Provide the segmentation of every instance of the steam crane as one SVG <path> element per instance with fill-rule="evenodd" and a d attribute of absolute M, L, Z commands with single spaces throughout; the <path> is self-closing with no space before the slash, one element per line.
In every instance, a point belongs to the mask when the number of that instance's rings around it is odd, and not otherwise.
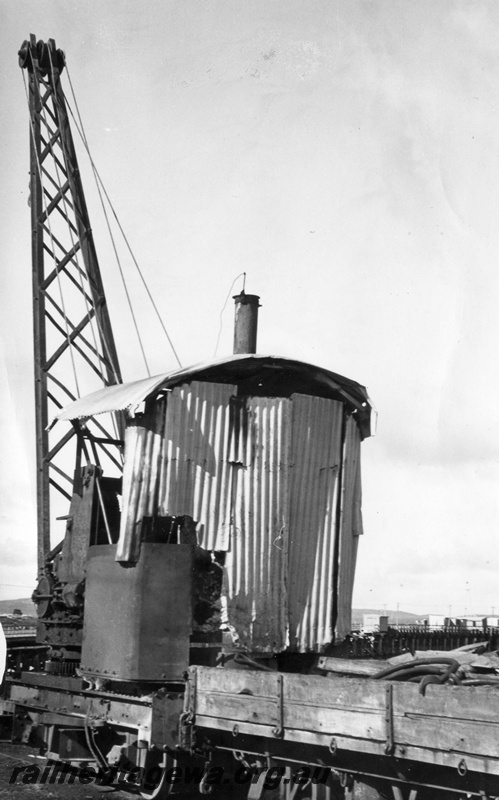
<path fill-rule="evenodd" d="M 236 298 L 235 354 L 218 360 L 123 384 L 80 178 L 60 76 L 66 61 L 53 40 L 38 43 L 33 35 L 22 46 L 18 57 L 27 79 L 31 143 L 31 194 L 38 489 L 38 641 L 48 649 L 43 669 L 26 671 L 9 680 L 6 704 L 13 714 L 13 739 L 38 743 L 44 755 L 66 766 L 48 780 L 63 782 L 66 771 L 92 766 L 95 780 L 112 782 L 118 773 L 126 776 L 119 785 L 149 798 L 166 797 L 180 786 L 206 794 L 219 782 L 256 800 L 278 785 L 286 800 L 392 796 L 402 798 L 499 797 L 499 760 L 492 731 L 499 725 L 496 676 L 463 679 L 463 659 L 456 654 L 379 669 L 379 663 L 356 663 L 336 657 L 336 647 L 349 633 L 355 563 L 361 527 L 360 443 L 371 434 L 371 407 L 365 388 L 351 379 L 301 361 L 256 353 L 256 320 L 260 298 L 241 292 Z M 70 510 L 53 520 L 61 497 Z M 63 538 L 54 544 L 58 524 L 66 522 Z"/>

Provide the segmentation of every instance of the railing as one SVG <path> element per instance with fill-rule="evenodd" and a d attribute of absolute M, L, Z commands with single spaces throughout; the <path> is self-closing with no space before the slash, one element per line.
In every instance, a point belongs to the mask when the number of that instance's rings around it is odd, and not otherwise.
<path fill-rule="evenodd" d="M 414 652 L 418 650 L 452 650 L 468 645 L 482 642 L 487 643 L 487 649 L 492 650 L 499 649 L 499 628 L 430 628 L 426 626 L 400 626 L 396 628 L 390 627 L 386 633 L 375 632 L 371 633 L 353 633 L 335 649 L 335 654 L 351 658 L 376 658 L 385 659 L 406 652 Z"/>
<path fill-rule="evenodd" d="M 8 648 L 7 655 L 6 674 L 12 677 L 19 677 L 23 671 L 38 671 L 42 668 L 48 652 L 48 647 L 44 645 L 38 645 L 13 646 Z"/>

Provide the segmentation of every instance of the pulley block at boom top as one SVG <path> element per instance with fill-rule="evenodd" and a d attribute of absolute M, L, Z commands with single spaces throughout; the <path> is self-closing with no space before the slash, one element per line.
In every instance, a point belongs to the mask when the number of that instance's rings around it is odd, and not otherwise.
<path fill-rule="evenodd" d="M 19 66 L 28 70 L 31 74 L 34 69 L 34 62 L 36 62 L 41 75 L 45 76 L 52 72 L 54 66 L 61 74 L 65 66 L 65 54 L 61 49 L 57 49 L 54 39 L 49 39 L 48 42 L 39 41 L 35 43 L 32 41 L 25 40 L 18 51 L 19 61 Z"/>

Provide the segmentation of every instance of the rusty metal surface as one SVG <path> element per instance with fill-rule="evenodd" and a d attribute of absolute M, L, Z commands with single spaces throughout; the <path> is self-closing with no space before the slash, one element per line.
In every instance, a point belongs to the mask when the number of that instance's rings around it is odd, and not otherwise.
<path fill-rule="evenodd" d="M 241 354 L 144 379 L 97 391 L 66 406 L 56 415 L 55 420 L 70 420 L 92 416 L 106 412 L 126 409 L 132 415 L 140 404 L 160 391 L 194 380 L 239 384 L 244 383 L 254 389 L 244 393 L 272 396 L 290 396 L 294 393 L 303 393 L 322 396 L 345 401 L 355 417 L 363 438 L 371 435 L 371 406 L 365 387 L 352 380 L 322 368 L 307 363 L 281 357 Z"/>
<path fill-rule="evenodd" d="M 81 666 L 82 674 L 124 680 L 153 681 L 182 679 L 183 673 L 188 666 L 189 638 L 191 626 L 191 586 L 192 548 L 188 545 L 177 545 L 142 543 L 140 560 L 137 565 L 124 567 L 115 561 L 115 546 L 106 545 L 89 548 L 85 604 L 85 622 Z"/>

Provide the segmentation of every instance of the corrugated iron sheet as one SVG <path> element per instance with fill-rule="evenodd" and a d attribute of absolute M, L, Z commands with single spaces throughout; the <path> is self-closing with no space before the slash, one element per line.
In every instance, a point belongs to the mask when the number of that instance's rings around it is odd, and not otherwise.
<path fill-rule="evenodd" d="M 226 556 L 226 605 L 229 623 L 237 635 L 238 643 L 254 652 L 280 652 L 288 645 L 288 617 L 286 584 L 288 553 L 288 488 L 291 412 L 290 399 L 256 397 L 241 401 L 234 414 L 233 435 L 231 442 L 231 460 L 234 476 L 231 547 Z"/>
<path fill-rule="evenodd" d="M 144 516 L 191 516 L 196 523 L 199 544 L 207 550 L 227 550 L 229 543 L 231 472 L 227 460 L 230 420 L 230 400 L 236 388 L 227 384 L 214 384 L 203 382 L 193 382 L 173 389 L 166 399 L 158 400 L 149 412 L 129 422 L 125 437 L 125 466 L 123 480 L 123 508 L 119 542 L 116 558 L 121 561 L 137 560 L 140 549 L 140 523 Z"/>
<path fill-rule="evenodd" d="M 140 553 L 140 523 L 143 517 L 156 514 L 158 501 L 157 489 L 161 467 L 160 460 L 162 446 L 165 435 L 165 414 L 166 400 L 156 402 L 149 413 L 129 421 L 125 433 L 125 455 L 122 494 L 123 502 L 120 527 L 120 533 L 116 555 L 116 561 L 137 561 Z"/>
<path fill-rule="evenodd" d="M 333 623 L 335 547 L 338 511 L 338 482 L 342 453 L 342 431 L 343 405 L 337 401 L 302 395 L 293 395 L 293 431 L 291 457 L 289 558 L 288 597 L 290 628 L 290 648 L 300 652 L 319 651 L 333 640 Z"/>
<path fill-rule="evenodd" d="M 59 411 L 54 420 L 74 420 L 112 411 L 126 410 L 131 417 L 144 401 L 152 397 L 161 390 L 166 390 L 197 379 L 220 383 L 237 383 L 256 376 L 271 377 L 275 387 L 284 381 L 289 389 L 283 394 L 289 394 L 293 391 L 324 395 L 347 400 L 355 414 L 363 437 L 371 435 L 371 406 L 365 387 L 352 380 L 311 364 L 281 357 L 240 354 L 187 368 L 116 386 L 107 387 L 75 401 Z M 266 393 L 269 395 L 281 394 L 273 390 Z M 308 389 L 304 389 L 303 383 L 308 384 Z"/>
<path fill-rule="evenodd" d="M 166 375 L 159 375 L 144 379 L 106 387 L 74 401 L 66 406 L 55 415 L 55 420 L 75 420 L 113 411 L 127 410 L 130 416 L 133 416 L 137 408 L 150 396 L 164 384 Z"/>
<path fill-rule="evenodd" d="M 237 391 L 233 385 L 201 382 L 193 382 L 175 388 L 168 396 L 165 432 L 162 449 L 159 494 L 159 515 L 190 515 L 196 523 L 198 542 L 204 549 L 223 551 L 229 548 L 231 487 L 232 471 L 227 459 L 231 422 L 231 399 Z"/>
<path fill-rule="evenodd" d="M 361 505 L 361 474 L 360 451 L 361 440 L 359 430 L 353 419 L 349 418 L 346 425 L 342 473 L 343 477 L 342 503 L 338 555 L 337 619 L 336 628 L 338 638 L 342 638 L 351 631 L 351 612 L 353 588 L 359 535 L 363 533 Z"/>
<path fill-rule="evenodd" d="M 205 550 L 226 551 L 224 597 L 227 620 L 237 642 L 252 652 L 278 652 L 288 648 L 300 652 L 321 652 L 333 640 L 335 619 L 340 636 L 348 631 L 358 534 L 362 532 L 360 505 L 360 433 L 353 417 L 346 415 L 341 401 L 295 393 L 291 398 L 237 397 L 235 385 L 193 381 L 177 387 L 150 406 L 150 410 L 129 423 L 126 434 L 122 521 L 117 560 L 136 560 L 139 554 L 141 521 L 144 516 L 190 516 L 196 523 L 198 542 Z"/>

